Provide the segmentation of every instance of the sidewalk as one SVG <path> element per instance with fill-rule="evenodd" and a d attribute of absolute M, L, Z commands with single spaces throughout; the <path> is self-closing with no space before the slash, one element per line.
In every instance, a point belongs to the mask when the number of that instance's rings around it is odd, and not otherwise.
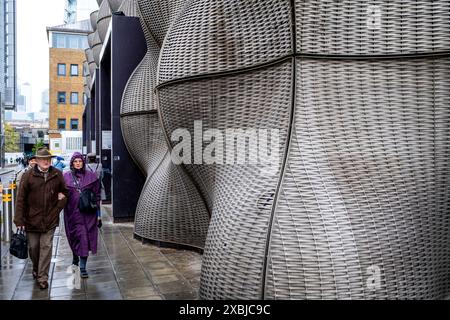
<path fill-rule="evenodd" d="M 50 270 L 49 290 L 40 290 L 31 275 L 31 260 L 18 260 L 9 254 L 6 246 L 2 243 L 2 266 L 0 272 L 0 299 L 7 300 L 48 300 L 74 300 L 95 299 L 99 300 L 136 299 L 156 300 L 165 299 L 177 300 L 182 299 L 198 299 L 198 294 L 201 260 L 201 255 L 195 252 L 157 247 L 152 245 L 144 244 L 133 238 L 133 223 L 112 224 L 109 206 L 104 206 L 103 228 L 99 235 L 98 252 L 96 256 L 89 256 L 88 265 L 89 279 L 82 279 L 81 289 L 72 289 L 66 284 L 72 275 L 69 271 L 72 259 L 72 254 L 67 241 L 62 222 L 55 232 L 53 257 Z"/>

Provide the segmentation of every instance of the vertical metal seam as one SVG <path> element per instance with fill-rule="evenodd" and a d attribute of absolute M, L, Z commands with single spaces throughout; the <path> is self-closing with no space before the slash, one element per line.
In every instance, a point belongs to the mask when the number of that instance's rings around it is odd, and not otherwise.
<path fill-rule="evenodd" d="M 280 175 L 275 192 L 271 211 L 268 226 L 265 245 L 265 251 L 261 278 L 261 294 L 260 299 L 264 300 L 266 293 L 266 281 L 268 269 L 268 259 L 273 227 L 278 200 L 285 174 L 287 166 L 288 159 L 290 152 L 295 115 L 296 95 L 296 85 L 297 87 L 296 78 L 296 50 L 297 52 L 296 43 L 297 42 L 296 35 L 295 0 L 289 0 L 291 8 L 291 38 L 292 42 L 291 45 L 292 49 L 291 56 L 292 65 L 291 68 L 292 71 L 291 102 L 290 114 L 288 130 L 286 138 L 286 145 L 282 163 L 280 170 Z"/>

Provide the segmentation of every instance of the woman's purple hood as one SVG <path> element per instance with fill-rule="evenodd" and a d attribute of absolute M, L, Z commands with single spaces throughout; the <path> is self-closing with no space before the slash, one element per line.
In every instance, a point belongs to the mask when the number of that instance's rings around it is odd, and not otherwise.
<path fill-rule="evenodd" d="M 89 185 L 97 180 L 97 175 L 89 170 L 85 170 L 86 166 L 85 160 L 81 153 L 75 152 L 72 157 L 70 161 L 70 172 L 63 173 L 67 187 L 71 188 L 77 186 L 74 184 L 73 177 L 75 176 L 79 182 L 81 188 L 85 187 Z M 73 168 L 73 163 L 75 159 L 81 159 L 83 162 L 83 168 L 78 170 Z"/>
<path fill-rule="evenodd" d="M 75 159 L 81 159 L 83 161 L 83 165 L 82 169 L 78 170 L 84 173 L 86 165 L 85 159 L 84 158 L 82 154 L 78 152 L 75 152 L 72 156 L 70 162 L 70 168 L 73 172 L 75 170 L 73 166 L 73 163 Z"/>

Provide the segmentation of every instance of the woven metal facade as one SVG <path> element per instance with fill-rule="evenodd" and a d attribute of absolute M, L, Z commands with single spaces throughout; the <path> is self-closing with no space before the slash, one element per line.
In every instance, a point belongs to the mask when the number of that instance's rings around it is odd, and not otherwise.
<path fill-rule="evenodd" d="M 450 282 L 450 250 L 449 183 L 450 99 L 450 1 L 380 1 L 375 5 L 368 1 L 206 1 L 187 1 L 172 24 L 163 42 L 158 69 L 158 105 L 164 129 L 169 137 L 176 128 L 186 128 L 193 134 L 193 120 L 203 120 L 203 129 L 249 128 L 280 129 L 280 169 L 275 176 L 260 175 L 258 167 L 248 165 L 183 165 L 205 200 L 212 215 L 204 252 L 200 294 L 204 299 L 330 299 L 441 298 L 448 294 Z"/>
<path fill-rule="evenodd" d="M 165 20 L 161 21 L 157 19 L 167 19 L 163 14 L 156 18 L 150 15 L 143 16 L 142 12 L 154 5 L 148 1 L 132 3 L 128 2 L 121 7 L 125 14 L 141 16 L 141 23 L 147 43 L 147 53 L 128 81 L 122 100 L 121 117 L 121 124 L 124 140 L 130 153 L 147 177 L 146 183 L 142 191 L 137 207 L 135 221 L 135 234 L 146 239 L 168 243 L 180 244 L 203 249 L 209 222 L 209 216 L 204 203 L 194 185 L 182 168 L 172 163 L 166 139 L 161 127 L 157 107 L 157 100 L 153 90 L 157 84 L 156 80 L 158 61 L 160 54 L 160 46 L 153 35 L 155 31 L 151 23 L 160 23 L 166 25 L 165 29 L 157 28 L 157 32 L 166 32 L 169 22 Z"/>
<path fill-rule="evenodd" d="M 86 50 L 87 64 L 93 75 L 112 11 L 122 11 L 125 15 L 140 17 L 147 44 L 147 53 L 128 81 L 122 100 L 121 111 L 122 134 L 130 154 L 147 177 L 136 211 L 135 234 L 146 239 L 204 249 L 200 293 L 202 299 L 433 299 L 447 297 L 450 287 L 450 196 L 450 0 L 425 1 L 299 0 L 136 0 L 114 1 L 104 0 L 92 21 L 99 28 L 89 38 L 90 49 Z M 195 137 L 194 122 L 202 120 L 202 131 L 213 129 L 224 132 L 229 128 L 279 130 L 278 160 L 269 164 L 278 169 L 269 174 L 261 164 L 173 164 L 170 155 L 176 144 L 169 139 L 176 130 L 183 127 Z M 260 160 L 268 163 L 273 159 L 268 156 Z M 247 157 L 255 157 L 248 149 Z M 193 152 L 193 158 L 203 156 Z"/>
<path fill-rule="evenodd" d="M 100 39 L 102 43 L 104 42 L 109 25 L 111 18 L 111 8 L 108 0 L 103 0 L 99 8 L 97 22 L 97 31 Z"/>

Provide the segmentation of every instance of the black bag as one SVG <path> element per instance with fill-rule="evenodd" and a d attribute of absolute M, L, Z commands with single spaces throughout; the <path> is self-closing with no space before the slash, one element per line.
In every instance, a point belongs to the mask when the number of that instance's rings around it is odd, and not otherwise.
<path fill-rule="evenodd" d="M 92 214 L 97 212 L 97 198 L 95 194 L 91 189 L 87 189 L 83 191 L 82 192 L 79 184 L 74 175 L 72 173 L 72 177 L 77 187 L 77 189 L 80 194 L 78 205 L 80 212 L 88 214 Z"/>
<path fill-rule="evenodd" d="M 24 232 L 20 230 L 16 232 L 18 233 L 13 234 L 11 238 L 10 244 L 10 248 L 9 250 L 12 255 L 20 259 L 27 259 L 28 257 L 28 251 L 27 238 Z"/>
<path fill-rule="evenodd" d="M 87 189 L 82 192 L 81 191 L 78 207 L 81 213 L 96 213 L 97 209 L 97 204 L 96 197 L 95 193 L 91 190 Z"/>

